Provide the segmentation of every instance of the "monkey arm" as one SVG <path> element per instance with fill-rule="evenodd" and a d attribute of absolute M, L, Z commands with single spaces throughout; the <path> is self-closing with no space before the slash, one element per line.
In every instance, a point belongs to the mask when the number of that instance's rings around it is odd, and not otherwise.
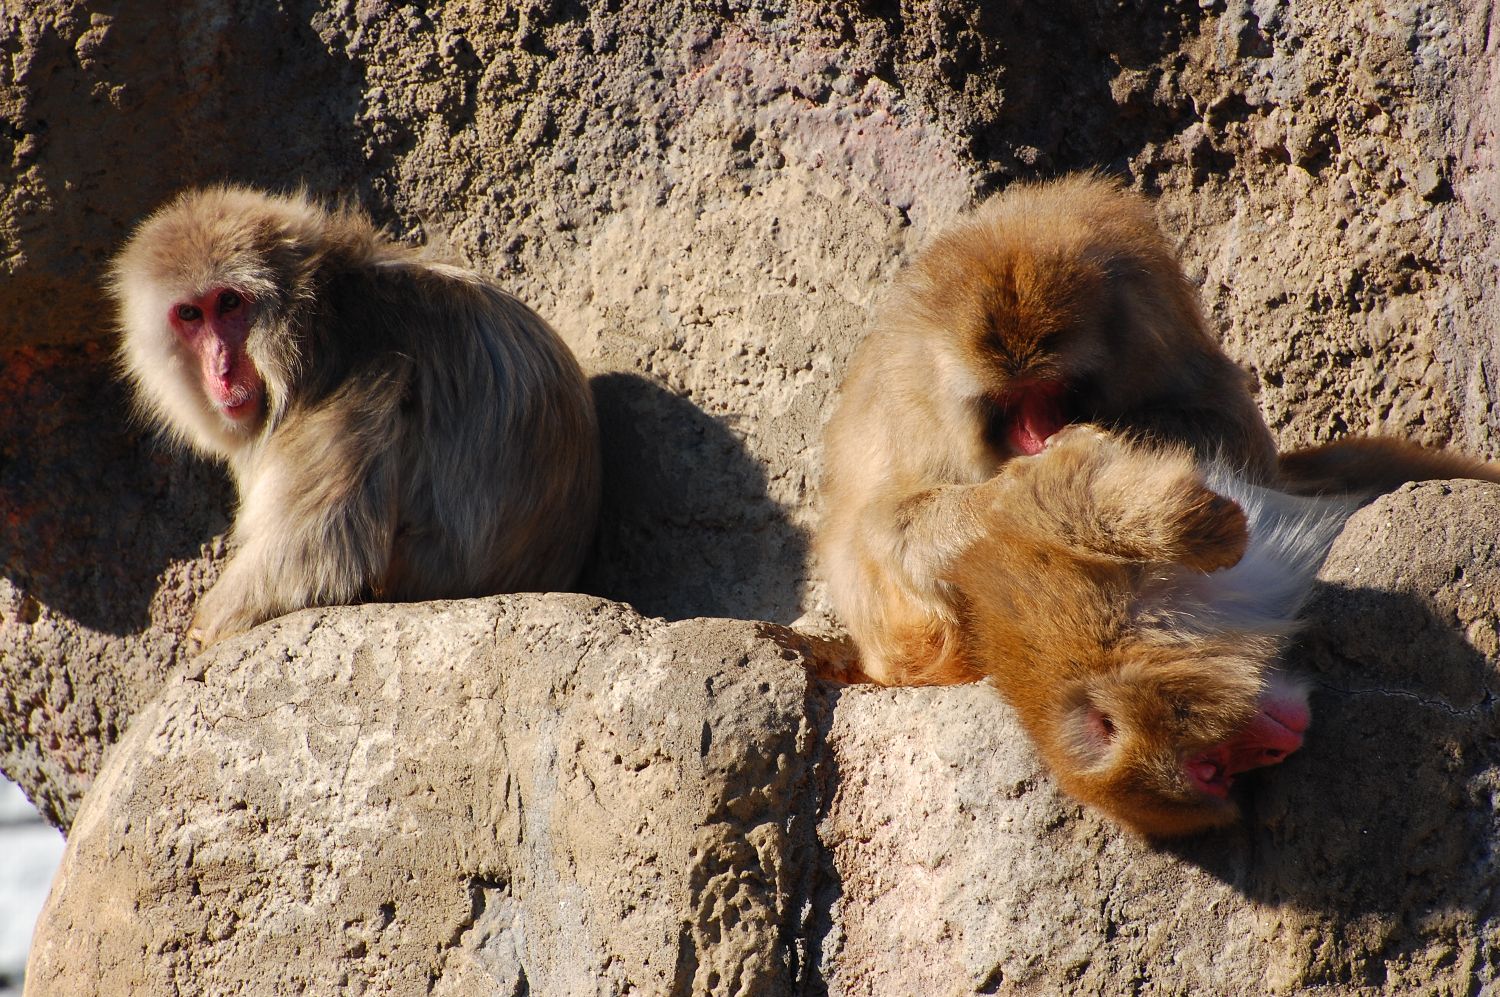
<path fill-rule="evenodd" d="M 246 475 L 232 539 L 237 549 L 216 584 L 201 600 L 193 622 L 194 633 L 206 644 L 242 632 L 268 619 L 304 606 L 345 604 L 380 593 L 388 572 L 397 517 L 399 408 L 407 372 L 397 364 L 394 374 L 349 377 L 341 387 L 312 408 L 292 411 L 267 441 Z"/>
<path fill-rule="evenodd" d="M 1273 480 L 1276 468 L 1276 449 L 1274 439 L 1249 398 L 1242 399 L 1227 391 L 1222 404 L 1178 402 L 1136 409 L 1117 419 L 1101 421 L 1106 427 L 1145 444 L 1156 446 L 1185 445 L 1200 461 L 1219 461 L 1227 464 L 1243 477 L 1263 485 Z"/>
<path fill-rule="evenodd" d="M 1240 560 L 1247 542 L 1246 519 L 1238 505 L 1208 489 L 1191 455 L 1180 449 L 1162 449 L 1135 444 L 1085 425 L 1060 431 L 1040 455 L 1008 461 L 992 481 L 981 487 L 987 490 L 986 532 L 1004 531 L 1106 560 L 1180 563 L 1206 572 L 1229 566 Z"/>

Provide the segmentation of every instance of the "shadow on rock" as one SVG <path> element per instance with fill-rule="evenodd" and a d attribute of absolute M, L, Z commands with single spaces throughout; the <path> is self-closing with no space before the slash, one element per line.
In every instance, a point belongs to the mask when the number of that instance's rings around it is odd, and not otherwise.
<path fill-rule="evenodd" d="M 126 394 L 101 346 L 21 350 L 0 355 L 0 520 L 0 570 L 23 594 L 19 623 L 33 623 L 43 605 L 91 630 L 118 636 L 139 632 L 150 624 L 148 609 L 164 568 L 174 560 L 197 558 L 204 543 L 228 528 L 234 493 L 221 471 L 138 432 L 130 424 Z"/>
<path fill-rule="evenodd" d="M 728 617 L 789 622 L 800 614 L 799 601 L 806 570 L 807 539 L 768 496 L 765 469 L 730 430 L 689 401 L 634 373 L 609 373 L 591 380 L 599 412 L 604 455 L 604 502 L 595 561 L 586 571 L 581 586 L 586 592 L 629 603 L 645 615 L 669 618 Z"/>
<path fill-rule="evenodd" d="M 1384 960 L 1431 945 L 1439 913 L 1483 910 L 1497 882 L 1491 857 L 1500 746 L 1493 708 L 1494 667 L 1454 626 L 1413 595 L 1326 584 L 1313 601 L 1310 632 L 1292 658 L 1294 667 L 1313 681 L 1314 726 L 1302 751 L 1278 768 L 1263 771 L 1246 788 L 1247 829 L 1175 844 L 1172 850 L 1263 903 L 1288 910 L 1287 920 L 1325 935 L 1330 967 L 1312 970 L 1308 982 L 1378 981 Z M 1224 846 L 1242 834 L 1249 850 Z"/>

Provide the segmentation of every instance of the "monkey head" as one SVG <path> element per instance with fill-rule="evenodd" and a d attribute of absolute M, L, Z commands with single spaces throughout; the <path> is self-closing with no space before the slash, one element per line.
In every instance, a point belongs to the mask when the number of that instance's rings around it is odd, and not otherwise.
<path fill-rule="evenodd" d="M 1240 813 L 1231 791 L 1242 773 L 1280 762 L 1300 747 L 1311 720 L 1304 687 L 1278 668 L 1286 636 L 1293 628 L 1300 593 L 1271 593 L 1281 605 L 1250 604 L 1235 590 L 1254 584 L 1264 552 L 1252 546 L 1249 564 L 1208 573 L 1173 565 L 1143 565 L 1072 558 L 1052 549 L 1015 569 L 1033 584 L 1022 590 L 1013 578 L 990 582 L 1006 570 L 990 547 L 982 582 L 969 575 L 960 582 L 971 598 L 964 610 L 964 653 L 975 674 L 988 675 L 1015 713 L 1065 791 L 1147 837 L 1178 836 L 1232 823 Z"/>
<path fill-rule="evenodd" d="M 1153 837 L 1178 836 L 1232 823 L 1240 814 L 1230 792 L 1238 776 L 1253 769 L 1278 763 L 1299 748 L 1310 720 L 1305 690 L 1300 684 L 1245 649 L 1221 649 L 1221 661 L 1201 648 L 1137 647 L 1118 649 L 1124 660 L 1059 690 L 1061 708 L 1028 718 L 1035 739 L 1069 794 L 1102 810 L 1138 832 Z"/>
<path fill-rule="evenodd" d="M 121 363 L 146 414 L 204 453 L 224 457 L 238 452 L 257 436 L 286 392 L 305 346 L 292 332 L 291 312 L 314 296 L 304 283 L 314 223 L 306 199 L 268 198 L 237 188 L 213 188 L 185 193 L 145 221 L 114 260 L 108 286 L 120 305 Z"/>
<path fill-rule="evenodd" d="M 1039 453 L 1050 436 L 1067 424 L 1078 422 L 1116 423 L 1135 410 L 1177 400 L 1184 382 L 1196 385 L 1218 352 L 1202 320 L 1196 296 L 1154 220 L 1148 203 L 1108 180 L 1082 175 L 996 197 L 936 240 L 904 275 L 898 308 L 931 334 L 926 338 L 939 374 L 938 394 L 963 400 L 981 418 L 988 444 L 999 460 Z"/>

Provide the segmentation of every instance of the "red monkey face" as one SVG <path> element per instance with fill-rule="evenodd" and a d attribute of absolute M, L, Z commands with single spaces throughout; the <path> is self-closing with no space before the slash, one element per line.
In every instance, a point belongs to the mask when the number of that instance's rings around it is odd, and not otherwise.
<path fill-rule="evenodd" d="M 200 382 L 207 399 L 225 419 L 236 425 L 252 427 L 258 423 L 264 411 L 264 385 L 261 375 L 245 349 L 251 326 L 253 305 L 241 292 L 225 287 L 213 287 L 199 294 L 179 299 L 171 304 L 167 318 L 171 328 L 184 347 L 197 360 Z"/>
<path fill-rule="evenodd" d="M 1103 267 L 1072 255 L 1036 253 L 1006 244 L 969 240 L 940 241 L 912 278 L 914 303 L 930 324 L 946 331 L 937 343 L 941 367 L 964 373 L 944 389 L 970 399 L 984 422 L 986 442 L 1001 459 L 1041 453 L 1049 438 L 1071 423 L 1092 419 L 1093 386 L 1104 363 L 1107 341 L 1103 329 L 1111 314 L 1114 295 Z"/>
<path fill-rule="evenodd" d="M 1229 794 L 1237 776 L 1256 768 L 1277 764 L 1299 749 L 1310 720 L 1304 688 L 1279 672 L 1268 672 L 1258 687 L 1246 688 L 1237 678 L 1221 683 L 1200 658 L 1196 673 L 1171 669 L 1157 676 L 1128 667 L 1116 675 L 1102 675 L 1073 694 L 1078 701 L 1063 713 L 1062 722 L 1039 738 L 1048 754 L 1060 757 L 1056 767 L 1067 790 L 1149 836 L 1174 836 L 1232 823 L 1239 813 Z M 1225 672 L 1260 673 L 1239 661 L 1222 663 Z"/>

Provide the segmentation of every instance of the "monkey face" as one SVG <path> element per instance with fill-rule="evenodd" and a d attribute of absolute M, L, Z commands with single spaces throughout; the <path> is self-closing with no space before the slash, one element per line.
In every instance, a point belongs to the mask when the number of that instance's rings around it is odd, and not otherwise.
<path fill-rule="evenodd" d="M 253 321 L 253 303 L 241 292 L 229 287 L 210 287 L 206 291 L 178 298 L 169 306 L 167 321 L 175 337 L 196 361 L 202 391 L 215 410 L 231 425 L 253 428 L 264 415 L 264 382 L 246 347 Z"/>
<path fill-rule="evenodd" d="M 1107 359 L 1107 331 L 1115 294 L 1104 267 L 1079 254 L 1040 251 L 1000 238 L 997 233 L 982 229 L 960 233 L 939 242 L 916 269 L 911 290 L 920 314 L 942 334 L 935 338 L 940 367 L 963 372 L 965 383 L 950 386 L 971 399 L 983 425 L 986 441 L 999 459 L 1040 453 L 1049 438 L 1069 423 L 1093 420 L 1098 381 Z"/>
<path fill-rule="evenodd" d="M 1188 834 L 1235 821 L 1239 809 L 1229 794 L 1238 774 L 1281 761 L 1299 748 L 1310 720 L 1304 689 L 1278 671 L 1266 672 L 1262 663 L 1197 660 L 1133 662 L 1110 674 L 1098 675 L 1069 689 L 1057 723 L 1038 737 L 1067 791 L 1147 836 L 1160 837 Z M 1245 676 L 1266 675 L 1261 683 L 1246 683 Z"/>
<path fill-rule="evenodd" d="M 136 386 L 141 413 L 177 437 L 206 452 L 224 456 L 239 452 L 266 425 L 270 399 L 285 395 L 285 357 L 265 352 L 266 341 L 288 338 L 269 334 L 285 326 L 286 301 L 309 297 L 293 278 L 308 256 L 302 232 L 312 214 L 290 200 L 269 200 L 237 187 L 187 192 L 146 220 L 112 264 L 108 288 L 120 305 L 122 369 Z M 303 352 L 302 344 L 290 344 L 280 352 L 291 357 Z"/>

